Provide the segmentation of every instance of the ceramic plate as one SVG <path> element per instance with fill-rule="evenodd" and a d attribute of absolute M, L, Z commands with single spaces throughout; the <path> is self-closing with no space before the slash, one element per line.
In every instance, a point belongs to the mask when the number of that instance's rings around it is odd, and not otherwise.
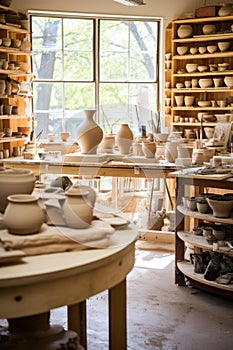
<path fill-rule="evenodd" d="M 115 228 L 120 227 L 122 227 L 128 225 L 130 222 L 128 220 L 121 217 L 114 217 L 110 218 L 101 218 L 101 220 L 109 224 L 113 227 Z"/>

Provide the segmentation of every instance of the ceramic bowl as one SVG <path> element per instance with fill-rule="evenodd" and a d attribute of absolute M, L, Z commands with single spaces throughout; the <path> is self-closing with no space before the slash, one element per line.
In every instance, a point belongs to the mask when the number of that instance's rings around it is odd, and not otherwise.
<path fill-rule="evenodd" d="M 11 39 L 9 38 L 4 37 L 3 39 L 2 37 L 2 45 L 6 47 L 9 47 L 11 44 Z"/>
<path fill-rule="evenodd" d="M 168 133 L 156 133 L 154 134 L 156 141 L 162 142 L 166 142 L 169 135 Z"/>
<path fill-rule="evenodd" d="M 232 88 L 233 86 L 233 76 L 225 76 L 224 81 L 224 82 L 228 88 Z"/>
<path fill-rule="evenodd" d="M 14 48 L 19 48 L 21 45 L 21 40 L 17 39 L 11 39 L 11 46 Z"/>
<path fill-rule="evenodd" d="M 177 49 L 177 53 L 180 55 L 185 55 L 188 51 L 189 47 L 187 46 L 178 46 Z"/>
<path fill-rule="evenodd" d="M 207 49 L 207 47 L 205 46 L 200 46 L 198 49 L 199 53 L 202 54 L 206 53 Z"/>
<path fill-rule="evenodd" d="M 18 128 L 18 132 L 22 132 L 23 135 L 29 135 L 29 133 L 31 129 L 30 127 L 24 126 L 19 126 Z"/>
<path fill-rule="evenodd" d="M 210 53 L 215 53 L 213 52 L 217 51 L 218 46 L 216 45 L 208 45 L 207 47 L 207 51 Z"/>
<path fill-rule="evenodd" d="M 201 107 L 210 107 L 211 106 L 211 102 L 209 101 L 201 101 L 201 100 L 197 102 L 198 106 Z"/>
<path fill-rule="evenodd" d="M 226 71 L 229 67 L 229 63 L 225 62 L 223 63 L 218 63 L 218 71 Z"/>
<path fill-rule="evenodd" d="M 203 34 L 208 35 L 212 34 L 216 32 L 216 26 L 213 24 L 205 24 L 202 28 Z"/>
<path fill-rule="evenodd" d="M 186 63 L 186 68 L 187 72 L 192 73 L 192 72 L 196 72 L 197 70 L 198 64 L 194 63 L 188 63 L 187 65 Z"/>
<path fill-rule="evenodd" d="M 205 88 L 212 87 L 213 81 L 211 78 L 206 78 L 202 79 L 199 79 L 199 85 L 201 88 Z"/>
<path fill-rule="evenodd" d="M 199 65 L 197 68 L 199 72 L 203 72 L 208 71 L 209 67 L 205 65 Z"/>
<path fill-rule="evenodd" d="M 213 137 L 214 131 L 215 129 L 211 127 L 204 127 L 204 131 L 206 135 L 207 138 L 209 139 Z"/>
<path fill-rule="evenodd" d="M 194 55 L 195 54 L 197 54 L 198 50 L 198 48 L 196 47 L 191 47 L 190 49 L 190 53 Z"/>
<path fill-rule="evenodd" d="M 230 47 L 231 43 L 230 41 L 228 42 L 218 42 L 218 46 L 220 51 L 222 52 L 227 51 Z"/>

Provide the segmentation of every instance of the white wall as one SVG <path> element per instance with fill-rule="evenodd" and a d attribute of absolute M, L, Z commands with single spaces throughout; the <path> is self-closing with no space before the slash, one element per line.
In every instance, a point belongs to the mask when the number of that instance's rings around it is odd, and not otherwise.
<path fill-rule="evenodd" d="M 166 23 L 170 22 L 171 20 L 179 17 L 184 12 L 194 11 L 201 3 L 202 6 L 205 0 L 143 0 L 146 2 L 146 6 L 131 7 L 122 5 L 111 0 L 68 0 L 70 1 L 60 0 L 13 0 L 11 6 L 12 7 L 18 9 L 28 9 L 51 10 L 55 10 L 81 12 L 111 14 L 117 14 L 149 16 L 154 16 L 163 17 Z"/>

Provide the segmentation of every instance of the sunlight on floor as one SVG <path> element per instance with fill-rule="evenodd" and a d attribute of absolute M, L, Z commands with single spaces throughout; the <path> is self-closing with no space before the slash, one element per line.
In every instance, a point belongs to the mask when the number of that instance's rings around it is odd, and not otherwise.
<path fill-rule="evenodd" d="M 167 267 L 168 265 L 174 261 L 174 254 L 168 253 L 159 253 L 148 251 L 136 251 L 135 260 L 135 267 L 159 269 L 161 270 Z"/>

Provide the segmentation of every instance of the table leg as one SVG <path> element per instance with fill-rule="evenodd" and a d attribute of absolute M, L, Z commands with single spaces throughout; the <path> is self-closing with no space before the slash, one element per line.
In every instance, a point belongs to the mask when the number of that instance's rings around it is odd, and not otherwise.
<path fill-rule="evenodd" d="M 86 321 L 86 301 L 82 301 L 82 302 L 72 305 L 68 306 L 67 311 L 68 309 L 68 329 L 71 330 L 75 331 L 77 333 L 79 337 L 80 343 L 86 350 L 87 346 L 87 342 Z"/>
<path fill-rule="evenodd" d="M 126 350 L 127 346 L 127 328 L 126 305 L 126 278 L 123 281 L 109 290 L 109 350 Z"/>

